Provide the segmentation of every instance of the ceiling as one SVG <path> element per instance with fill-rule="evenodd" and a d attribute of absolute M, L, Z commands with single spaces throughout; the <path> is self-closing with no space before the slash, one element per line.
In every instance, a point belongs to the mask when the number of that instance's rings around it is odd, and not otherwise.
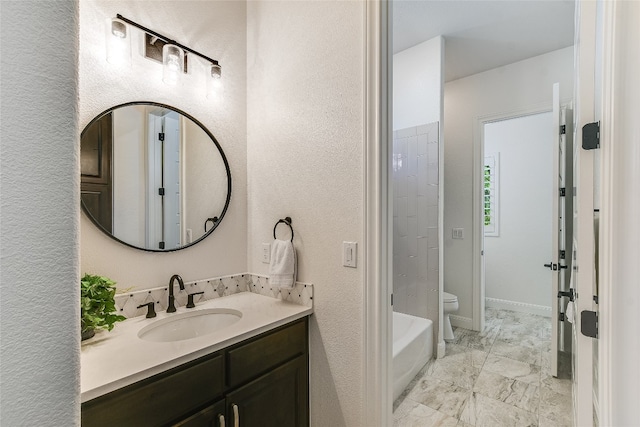
<path fill-rule="evenodd" d="M 574 45 L 574 0 L 496 0 L 492 1 L 476 0 L 395 0 L 393 4 L 393 52 L 396 53 L 439 35 L 445 37 L 445 81 L 450 81 L 569 46 Z"/>

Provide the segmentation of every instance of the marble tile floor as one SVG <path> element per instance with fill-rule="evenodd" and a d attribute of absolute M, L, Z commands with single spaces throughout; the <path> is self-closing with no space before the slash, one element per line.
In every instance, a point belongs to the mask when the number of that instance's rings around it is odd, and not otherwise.
<path fill-rule="evenodd" d="M 394 427 L 465 427 L 469 426 L 488 427 L 518 427 L 522 426 L 543 427 L 559 427 L 572 426 L 570 362 L 567 358 L 562 365 L 564 374 L 557 379 L 550 375 L 550 318 L 504 310 L 487 308 L 486 328 L 480 332 L 454 328 L 455 341 L 447 344 L 445 358 L 432 360 L 421 370 L 394 404 Z"/>

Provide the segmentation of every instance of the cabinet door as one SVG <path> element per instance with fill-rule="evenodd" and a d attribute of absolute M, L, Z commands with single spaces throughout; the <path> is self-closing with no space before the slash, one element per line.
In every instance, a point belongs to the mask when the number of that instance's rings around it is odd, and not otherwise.
<path fill-rule="evenodd" d="M 229 422 L 225 417 L 225 401 L 222 400 L 210 406 L 209 406 L 193 415 L 188 418 L 173 425 L 173 427 L 223 427 L 230 426 Z"/>
<path fill-rule="evenodd" d="M 226 404 L 227 402 L 228 425 L 238 425 L 244 427 L 299 427 L 308 426 L 308 360 L 306 356 L 299 356 L 231 393 L 227 395 Z"/>

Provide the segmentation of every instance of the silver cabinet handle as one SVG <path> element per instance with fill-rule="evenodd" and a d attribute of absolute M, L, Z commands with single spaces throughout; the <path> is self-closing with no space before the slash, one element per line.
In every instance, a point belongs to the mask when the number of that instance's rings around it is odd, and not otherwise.
<path fill-rule="evenodd" d="M 239 427 L 239 410 L 237 405 L 236 404 L 232 404 L 232 406 L 234 414 L 234 427 Z"/>
<path fill-rule="evenodd" d="M 219 414 L 219 427 L 225 427 L 225 419 L 223 415 Z"/>

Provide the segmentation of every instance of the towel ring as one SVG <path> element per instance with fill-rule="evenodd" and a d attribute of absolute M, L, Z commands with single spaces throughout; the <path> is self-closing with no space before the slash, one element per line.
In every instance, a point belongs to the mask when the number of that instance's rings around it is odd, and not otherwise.
<path fill-rule="evenodd" d="M 207 218 L 204 224 L 204 228 L 205 234 L 207 231 L 207 223 L 211 221 L 214 227 L 217 222 L 218 222 L 218 217 L 215 217 L 211 218 Z"/>
<path fill-rule="evenodd" d="M 281 223 L 288 225 L 291 231 L 291 242 L 293 241 L 294 233 L 291 223 L 292 221 L 290 217 L 286 217 L 283 219 L 279 219 L 277 223 L 276 223 L 274 227 L 273 234 L 274 239 L 276 239 L 276 230 L 277 226 Z"/>

